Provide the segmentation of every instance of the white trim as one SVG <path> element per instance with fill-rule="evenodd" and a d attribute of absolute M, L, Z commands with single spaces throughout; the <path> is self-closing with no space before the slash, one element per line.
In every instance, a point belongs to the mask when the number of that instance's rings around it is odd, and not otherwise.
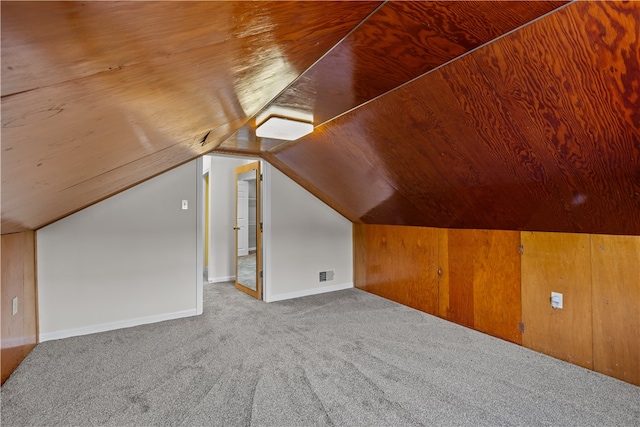
<path fill-rule="evenodd" d="M 263 300 L 268 302 L 274 300 L 271 294 L 271 284 L 272 274 L 271 276 L 272 252 L 271 213 L 271 186 L 272 166 L 267 162 L 262 162 L 262 168 L 261 170 L 263 177 L 261 188 L 262 190 L 262 198 L 261 203 L 263 229 L 262 236 L 262 268 L 263 272 L 262 287 Z"/>
<path fill-rule="evenodd" d="M 268 296 L 267 302 L 272 302 L 285 300 L 325 293 L 348 289 L 352 288 L 354 287 L 352 282 L 346 283 L 305 290 L 297 291 L 283 294 L 273 295 Z"/>
<path fill-rule="evenodd" d="M 39 342 L 43 342 L 65 338 L 85 335 L 113 330 L 127 328 L 141 325 L 182 318 L 189 317 L 197 315 L 197 309 L 191 309 L 177 312 L 132 319 L 94 325 L 78 328 L 64 330 L 39 334 Z"/>
<path fill-rule="evenodd" d="M 215 278 L 209 278 L 208 282 L 211 283 L 219 283 L 226 282 L 230 281 L 235 280 L 236 276 L 234 275 L 230 276 L 227 276 Z"/>
<path fill-rule="evenodd" d="M 196 291 L 196 314 L 202 314 L 203 310 L 204 254 L 204 233 L 205 229 L 204 224 L 205 208 L 204 203 L 206 199 L 205 193 L 204 176 L 202 173 L 204 167 L 203 162 L 203 156 L 196 159 L 196 275 L 195 279 Z"/>

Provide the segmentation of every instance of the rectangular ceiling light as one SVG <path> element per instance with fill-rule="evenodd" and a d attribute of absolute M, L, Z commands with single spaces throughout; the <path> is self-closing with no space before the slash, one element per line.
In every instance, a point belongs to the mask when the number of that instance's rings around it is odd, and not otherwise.
<path fill-rule="evenodd" d="M 312 123 L 272 116 L 256 128 L 256 135 L 259 137 L 293 141 L 311 133 L 314 128 Z"/>

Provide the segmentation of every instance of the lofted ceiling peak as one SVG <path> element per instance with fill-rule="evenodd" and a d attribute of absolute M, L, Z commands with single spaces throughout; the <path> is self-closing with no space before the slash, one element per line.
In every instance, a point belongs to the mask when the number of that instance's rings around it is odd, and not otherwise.
<path fill-rule="evenodd" d="M 633 2 L 499 1 L 315 2 L 2 2 L 2 233 L 35 229 L 208 152 L 262 156 L 353 222 L 435 226 L 629 234 L 640 234 L 640 107 L 637 95 L 640 5 Z M 317 127 L 312 134 L 293 142 L 255 137 L 256 126 L 270 114 L 283 111 L 308 117 Z"/>

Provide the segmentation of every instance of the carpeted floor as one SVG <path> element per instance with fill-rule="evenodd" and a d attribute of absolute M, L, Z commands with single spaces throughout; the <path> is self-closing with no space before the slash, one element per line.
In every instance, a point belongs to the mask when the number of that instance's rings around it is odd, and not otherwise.
<path fill-rule="evenodd" d="M 425 425 L 448 426 L 640 426 L 640 388 L 478 333 L 355 289 L 268 304 L 241 293 L 229 284 L 205 284 L 205 315 L 40 344 L 2 387 L 2 426 L 39 425 L 91 426 L 95 425 L 276 426 L 402 426 Z"/>

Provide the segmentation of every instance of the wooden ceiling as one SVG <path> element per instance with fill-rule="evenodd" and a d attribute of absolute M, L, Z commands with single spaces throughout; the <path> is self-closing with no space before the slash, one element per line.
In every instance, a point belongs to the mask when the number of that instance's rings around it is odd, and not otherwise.
<path fill-rule="evenodd" d="M 243 125 L 379 6 L 379 2 L 93 2 L 2 2 L 2 233 L 35 229 L 208 152 Z"/>
<path fill-rule="evenodd" d="M 37 228 L 210 151 L 262 156 L 353 222 L 464 228 L 486 228 L 624 234 L 640 234 L 640 3 L 628 2 L 500 1 L 436 2 L 49 2 L 2 2 L 2 233 Z M 255 138 L 256 117 L 283 111 L 314 117 L 315 133 L 294 142 Z"/>

